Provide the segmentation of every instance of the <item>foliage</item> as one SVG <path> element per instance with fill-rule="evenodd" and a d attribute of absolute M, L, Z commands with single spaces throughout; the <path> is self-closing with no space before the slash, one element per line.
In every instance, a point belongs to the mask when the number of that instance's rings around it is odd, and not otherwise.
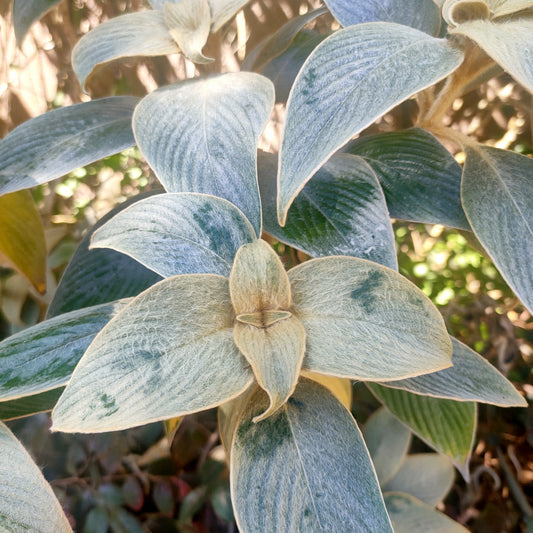
<path fill-rule="evenodd" d="M 88 234 L 65 271 L 45 320 L 0 342 L 0 413 L 4 418 L 52 409 L 53 431 L 100 433 L 166 420 L 169 435 L 179 431 L 179 418 L 218 406 L 221 437 L 229 464 L 232 510 L 240 531 L 415 531 L 463 529 L 431 508 L 445 496 L 451 481 L 450 459 L 467 480 L 479 402 L 506 407 L 528 405 L 512 384 L 481 356 L 447 333 L 443 318 L 428 296 L 399 273 L 391 217 L 470 230 L 528 311 L 533 312 L 532 158 L 479 143 L 444 124 L 443 118 L 455 99 L 502 67 L 528 90 L 533 91 L 531 0 L 457 0 L 408 2 L 397 0 L 370 1 L 363 11 L 346 0 L 328 0 L 325 4 L 343 28 L 318 36 L 301 29 L 329 12 L 324 8 L 294 18 L 251 53 L 245 64 L 259 72 L 221 73 L 219 62 L 203 54 L 208 41 L 247 3 L 240 0 L 151 1 L 153 9 L 122 15 L 101 24 L 81 38 L 73 52 L 73 67 L 83 87 L 105 62 L 135 55 L 155 56 L 180 52 L 206 74 L 161 87 L 141 99 L 116 95 L 51 111 L 16 128 L 0 144 L 0 193 L 17 194 L 136 144 L 164 188 L 163 193 L 133 199 L 107 216 Z M 126 530 L 137 531 L 138 523 L 121 507 L 130 493 L 110 485 L 86 517 L 85 529 L 105 529 L 111 520 Z M 46 485 L 10 433 L 3 429 L 11 453 L 0 456 L 0 472 L 19 461 L 37 486 L 30 492 L 37 505 L 58 511 L 52 531 L 70 530 Z M 290 86 L 279 156 L 258 152 L 259 140 L 276 102 Z M 350 411 L 351 381 L 361 381 L 389 411 L 378 411 L 361 432 Z M 384 115 L 415 97 L 419 111 L 413 129 L 365 131 Z M 205 485 L 190 493 L 178 525 L 184 528 L 207 495 L 223 509 L 215 486 Z M 0 524 L 36 520 L 32 501 L 17 504 L 1 499 Z M 408 428 L 446 458 L 407 458 Z M 30 21 L 49 8 L 50 2 L 31 2 L 23 19 L 15 2 L 15 23 L 19 42 Z M 9 224 L 0 236 L 3 253 L 25 243 Z M 154 499 L 162 511 L 173 514 L 172 492 L 166 487 Z M 296 264 L 284 265 L 276 249 L 292 248 Z M 24 270 L 23 252 L 10 259 L 37 285 L 43 281 Z M 425 469 L 430 470 L 434 495 L 427 494 Z M 447 147 L 465 156 L 462 169 Z M 25 482 L 17 477 L 15 494 Z"/>

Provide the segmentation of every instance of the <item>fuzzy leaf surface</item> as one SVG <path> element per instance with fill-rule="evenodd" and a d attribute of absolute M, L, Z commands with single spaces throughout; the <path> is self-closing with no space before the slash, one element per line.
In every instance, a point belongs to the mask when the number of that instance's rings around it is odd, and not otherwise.
<path fill-rule="evenodd" d="M 0 402 L 0 420 L 9 420 L 24 417 L 43 412 L 51 411 L 65 388 L 60 387 L 45 392 L 10 400 Z"/>
<path fill-rule="evenodd" d="M 383 189 L 391 217 L 419 222 L 444 225 L 461 229 L 470 229 L 461 204 L 460 187 L 462 169 L 448 150 L 431 134 L 419 128 L 413 128 L 403 131 L 382 133 L 377 135 L 361 137 L 349 144 L 344 151 L 364 158 L 376 174 Z"/>
<path fill-rule="evenodd" d="M 452 487 L 455 476 L 453 465 L 449 458 L 443 455 L 430 453 L 408 455 L 399 469 L 391 479 L 381 485 L 384 492 L 398 491 L 410 494 L 428 505 L 433 507 L 442 501 Z"/>
<path fill-rule="evenodd" d="M 48 182 L 80 167 L 121 151 L 134 145 L 131 123 L 133 109 L 140 99 L 130 96 L 118 96 L 94 100 L 50 111 L 27 121 L 16 128 L 0 141 L 0 195 Z"/>
<path fill-rule="evenodd" d="M 503 407 L 520 406 L 524 407 L 528 404 L 509 380 L 505 377 L 483 357 L 467 346 L 451 336 L 453 348 L 452 367 L 436 372 L 404 380 L 390 381 L 385 384 L 389 387 L 396 388 L 417 394 L 463 401 L 473 401 L 497 405 Z"/>
<path fill-rule="evenodd" d="M 163 280 L 138 296 L 100 332 L 78 364 L 66 389 L 53 411 L 53 429 L 72 432 L 99 432 L 125 428 L 184 415 L 219 405 L 243 392 L 252 383 L 253 375 L 234 343 L 232 333 L 234 320 L 227 279 L 216 275 L 194 274 L 173 277 Z"/>
<path fill-rule="evenodd" d="M 211 273 L 229 277 L 235 256 L 239 247 L 248 242 L 255 240 L 256 236 L 253 228 L 242 212 L 226 200 L 207 195 L 191 193 L 167 193 L 153 196 L 137 202 L 120 212 L 96 231 L 91 239 L 91 248 L 109 248 L 128 255 L 163 277 L 191 273 Z"/>
<path fill-rule="evenodd" d="M 303 323 L 308 343 L 302 368 L 316 372 L 359 380 L 384 381 L 399 379 L 399 375 L 414 376 L 451 366 L 451 343 L 445 329 L 441 315 L 426 296 L 406 279 L 392 270 L 372 262 L 352 257 L 331 257 L 310 260 L 290 270 L 288 274 L 291 285 L 294 315 Z"/>
<path fill-rule="evenodd" d="M 2 401 L 35 394 L 66 385 L 76 365 L 95 336 L 109 321 L 125 307 L 130 300 L 126 299 L 70 312 L 45 321 L 17 333 L 0 342 L 0 400 Z"/>
<path fill-rule="evenodd" d="M 32 24 L 61 1 L 62 0 L 14 0 L 13 5 L 13 22 L 17 44 L 20 46 L 24 38 Z"/>
<path fill-rule="evenodd" d="M 0 422 L 0 474 L 0 530 L 8 532 L 29 531 L 37 533 L 47 533 L 52 532 L 63 533 L 72 531 L 65 515 L 51 488 L 44 478 L 41 472 L 22 445 L 5 425 Z"/>
<path fill-rule="evenodd" d="M 418 30 L 397 24 L 382 22 L 371 22 L 346 28 L 335 33 L 316 47 L 303 66 L 294 84 L 287 105 L 287 114 L 280 155 L 278 208 L 280 223 L 284 223 L 287 211 L 294 198 L 312 176 L 332 154 L 352 137 L 393 107 L 419 91 L 435 83 L 456 69 L 462 61 L 462 53 L 445 40 L 434 38 Z"/>
<path fill-rule="evenodd" d="M 300 383 L 286 405 L 276 414 L 258 423 L 253 423 L 252 419 L 263 411 L 268 404 L 267 396 L 261 393 L 254 395 L 245 409 L 236 431 L 231 454 L 231 488 L 238 528 L 242 531 L 276 531 L 310 533 L 337 531 L 378 531 L 383 533 L 392 531 L 369 455 L 360 432 L 350 413 L 324 387 L 309 381 Z"/>
<path fill-rule="evenodd" d="M 44 293 L 46 289 L 46 274 L 47 252 L 43 226 L 40 215 L 32 196 L 29 192 L 24 190 L 0 196 L 0 254 L 7 258 L 9 265 L 14 267 L 17 271 L 21 272 L 40 293 Z"/>
<path fill-rule="evenodd" d="M 531 267 L 533 260 L 533 179 L 533 159 L 513 152 L 478 145 L 474 148 L 467 149 L 463 175 L 461 193 L 466 214 L 475 234 L 506 281 L 528 309 L 533 313 L 533 271 Z"/>
<path fill-rule="evenodd" d="M 463 35 L 471 39 L 477 44 L 495 61 L 529 91 L 533 93 L 533 41 L 531 37 L 533 33 L 533 18 L 529 16 L 517 16 L 512 18 L 494 22 L 487 20 L 474 20 L 460 24 L 451 30 L 451 33 Z"/>
<path fill-rule="evenodd" d="M 467 529 L 447 516 L 435 510 L 430 506 L 407 494 L 399 492 L 384 493 L 385 503 L 394 528 L 395 533 L 467 533 Z"/>
<path fill-rule="evenodd" d="M 211 12 L 212 26 L 212 33 L 217 31 L 243 7 L 250 1 L 248 0 L 208 0 Z"/>
<path fill-rule="evenodd" d="M 374 172 L 363 159 L 347 154 L 336 154 L 314 175 L 291 205 L 285 226 L 281 227 L 278 223 L 276 213 L 276 188 L 275 157 L 265 154 L 259 158 L 259 177 L 265 230 L 281 241 L 301 250 L 314 257 L 323 257 L 331 255 L 345 255 L 362 257 L 397 270 L 397 259 L 392 228 L 383 192 Z"/>
<path fill-rule="evenodd" d="M 364 438 L 373 462 L 379 482 L 382 487 L 397 474 L 405 459 L 411 442 L 411 431 L 395 417 L 386 408 L 379 408 L 367 421 L 362 429 Z"/>
<path fill-rule="evenodd" d="M 523 10 L 528 8 L 533 7 L 533 0 L 486 0 L 489 6 L 491 11 L 495 17 L 503 16 Z"/>
<path fill-rule="evenodd" d="M 183 82 L 158 89 L 143 99 L 136 109 L 133 119 L 133 128 L 138 145 L 163 185 L 168 192 L 194 192 L 210 194 L 226 199 L 236 205 L 252 223 L 257 235 L 261 234 L 261 209 L 257 181 L 256 158 L 257 141 L 269 117 L 274 101 L 274 92 L 272 84 L 268 79 L 257 74 L 241 72 L 219 75 L 204 79 Z"/>
<path fill-rule="evenodd" d="M 155 56 L 172 54 L 181 51 L 178 45 L 172 37 L 165 22 L 164 14 L 159 11 L 143 11 L 135 13 L 128 13 L 106 21 L 98 25 L 79 40 L 72 51 L 72 65 L 81 86 L 85 87 L 86 80 L 98 65 L 121 58 L 135 56 Z"/>
<path fill-rule="evenodd" d="M 476 428 L 477 409 L 475 402 L 461 402 L 418 395 L 372 383 L 366 384 L 375 396 L 397 417 L 433 449 L 448 456 L 466 479 L 469 477 L 468 466 Z"/>
<path fill-rule="evenodd" d="M 406 4 L 403 0 L 372 0 L 362 3 L 358 3 L 351 0 L 325 0 L 326 4 L 334 16 L 344 27 L 369 22 L 380 21 L 396 23 L 412 27 L 433 35 L 437 35 L 440 25 L 440 15 L 438 7 L 433 0 L 412 0 Z"/>

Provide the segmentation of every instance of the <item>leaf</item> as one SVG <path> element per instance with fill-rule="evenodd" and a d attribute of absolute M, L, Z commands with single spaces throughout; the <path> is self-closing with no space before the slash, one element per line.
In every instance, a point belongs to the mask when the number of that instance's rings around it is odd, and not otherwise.
<path fill-rule="evenodd" d="M 408 392 L 390 388 L 374 383 L 366 383 L 372 393 L 398 418 L 405 424 L 433 449 L 448 456 L 467 481 L 469 477 L 468 466 L 476 428 L 477 411 L 475 402 L 457 402 L 452 400 L 440 399 L 412 394 Z"/>
<path fill-rule="evenodd" d="M 352 383 L 350 379 L 339 378 L 311 372 L 302 371 L 301 375 L 318 383 L 329 390 L 349 411 L 351 409 L 352 401 Z"/>
<path fill-rule="evenodd" d="M 9 264 L 25 276 L 40 294 L 46 291 L 46 271 L 47 253 L 43 227 L 40 216 L 31 195 L 27 190 L 0 196 L 0 251 L 8 260 Z"/>
<path fill-rule="evenodd" d="M 297 16 L 291 19 L 278 30 L 272 34 L 259 44 L 248 56 L 242 66 L 243 70 L 249 70 L 260 71 L 267 63 L 287 50 L 304 26 L 327 12 L 327 7 L 320 7 L 302 15 Z"/>
<path fill-rule="evenodd" d="M 507 379 L 483 357 L 456 339 L 451 337 L 453 348 L 452 367 L 436 372 L 403 380 L 386 382 L 386 386 L 401 389 L 412 393 L 462 401 L 474 401 L 506 407 L 516 406 L 527 407 L 527 402 Z"/>
<path fill-rule="evenodd" d="M 98 25 L 79 40 L 72 51 L 72 65 L 81 86 L 85 89 L 87 79 L 97 66 L 113 60 L 134 56 L 155 56 L 172 54 L 180 51 L 179 46 L 172 37 L 166 24 L 164 14 L 160 11 L 143 11 L 135 13 L 128 13 L 106 21 Z"/>
<path fill-rule="evenodd" d="M 59 533 L 72 531 L 60 505 L 42 474 L 27 452 L 11 432 L 4 424 L 0 423 L 0 474 L 0 530 L 5 531 L 31 531 L 37 533 L 47 533 L 53 531 Z"/>
<path fill-rule="evenodd" d="M 229 277 L 235 255 L 240 246 L 256 239 L 255 233 L 250 223 L 240 210 L 225 200 L 211 196 L 191 193 L 170 193 L 153 196 L 137 202 L 116 215 L 95 232 L 91 240 L 91 248 L 110 248 L 130 256 L 163 277 L 189 273 L 213 273 Z"/>
<path fill-rule="evenodd" d="M 445 515 L 437 511 L 420 501 L 410 495 L 398 492 L 384 493 L 385 501 L 389 515 L 392 521 L 395 533 L 466 533 L 468 530 Z"/>
<path fill-rule="evenodd" d="M 61 1 L 62 0 L 14 0 L 13 5 L 13 17 L 14 29 L 17 43 L 20 47 L 24 38 L 32 24 Z"/>
<path fill-rule="evenodd" d="M 447 149 L 431 134 L 419 128 L 412 128 L 404 131 L 383 133 L 359 138 L 348 145 L 344 151 L 364 158 L 376 174 L 383 189 L 391 217 L 406 220 L 450 226 L 455 228 L 471 230 L 461 205 L 460 188 L 462 169 Z"/>
<path fill-rule="evenodd" d="M 77 363 L 97 333 L 107 324 L 109 320 L 120 312 L 130 300 L 127 299 L 70 312 L 45 321 L 17 333 L 0 342 L 0 401 L 7 400 L 35 394 L 66 385 Z"/>
<path fill-rule="evenodd" d="M 475 234 L 506 281 L 528 309 L 533 313 L 533 270 L 531 266 L 533 259 L 533 182 L 531 178 L 533 171 L 533 159 L 508 151 L 478 145 L 466 149 L 466 158 L 463 173 L 461 194 L 466 214 Z"/>
<path fill-rule="evenodd" d="M 318 532 L 341 531 L 392 531 L 369 455 L 359 430 L 351 415 L 326 389 L 310 381 L 300 383 L 286 405 L 276 414 L 258 423 L 253 423 L 252 419 L 264 410 L 268 402 L 264 394 L 255 394 L 241 417 L 233 444 L 230 463 L 232 499 L 239 531 L 281 531 Z"/>
<path fill-rule="evenodd" d="M 403 24 L 423 31 L 435 36 L 438 32 L 440 27 L 440 13 L 436 4 L 431 0 L 412 0 L 406 4 L 403 0 L 372 0 L 362 3 L 353 2 L 353 0 L 325 0 L 326 4 L 334 16 L 343 27 L 368 22 L 380 21 Z"/>
<path fill-rule="evenodd" d="M 0 420 L 10 420 L 52 410 L 57 401 L 64 389 L 60 388 L 50 390 L 45 392 L 30 396 L 22 397 L 17 399 L 0 402 Z"/>
<path fill-rule="evenodd" d="M 94 232 L 119 212 L 146 196 L 141 194 L 119 205 L 103 217 L 97 223 L 85 236 L 80 243 L 63 275 L 52 300 L 47 313 L 48 318 L 81 308 L 104 303 L 127 297 L 135 296 L 152 285 L 161 280 L 160 276 L 124 254 L 111 250 L 105 249 L 89 250 L 89 243 Z"/>
<path fill-rule="evenodd" d="M 437 39 L 415 29 L 391 23 L 373 22 L 346 28 L 335 33 L 316 47 L 303 66 L 294 84 L 287 106 L 287 114 L 280 155 L 278 209 L 281 226 L 285 222 L 287 211 L 294 198 L 310 178 L 332 154 L 351 138 L 393 107 L 419 91 L 439 81 L 458 67 L 462 60 L 462 53 L 445 40 Z"/>
<path fill-rule="evenodd" d="M 517 16 L 512 18 L 494 22 L 487 20 L 474 20 L 463 23 L 454 28 L 450 28 L 450 33 L 463 35 L 471 39 L 478 45 L 495 61 L 529 91 L 533 93 L 533 43 L 531 37 L 533 30 L 533 18 L 526 16 Z"/>
<path fill-rule="evenodd" d="M 212 27 L 211 31 L 216 32 L 231 18 L 243 7 L 250 1 L 248 0 L 208 0 L 211 11 Z"/>
<path fill-rule="evenodd" d="M 528 8 L 533 7 L 533 0 L 486 0 L 494 17 L 499 17 L 508 15 Z"/>
<path fill-rule="evenodd" d="M 431 453 L 408 455 L 400 468 L 392 478 L 382 485 L 382 490 L 386 492 L 399 491 L 410 494 L 430 506 L 435 506 L 443 500 L 453 485 L 455 474 L 453 466 L 449 458 L 443 455 Z"/>
<path fill-rule="evenodd" d="M 226 74 L 183 82 L 158 89 L 143 99 L 134 113 L 133 126 L 138 145 L 167 192 L 193 192 L 211 194 L 225 199 L 236 205 L 252 223 L 257 235 L 261 234 L 261 218 L 256 166 L 257 141 L 269 117 L 274 102 L 274 94 L 271 82 L 260 75 L 242 72 Z"/>
<path fill-rule="evenodd" d="M 442 7 L 442 14 L 445 21 L 451 26 L 478 19 L 488 19 L 490 16 L 490 10 L 486 0 L 446 0 Z"/>
<path fill-rule="evenodd" d="M 234 344 L 232 334 L 234 317 L 230 299 L 227 279 L 215 275 L 193 274 L 168 278 L 150 288 L 137 297 L 100 332 L 78 364 L 66 389 L 52 413 L 53 429 L 70 432 L 97 432 L 121 429 L 184 415 L 216 406 L 242 393 L 252 382 L 252 372 Z"/>
<path fill-rule="evenodd" d="M 131 96 L 116 96 L 73 105 L 51 111 L 31 119 L 17 127 L 0 142 L 0 195 L 48 182 L 80 167 L 121 151 L 135 144 L 132 133 L 131 120 L 133 110 L 139 99 Z"/>
<path fill-rule="evenodd" d="M 367 421 L 362 429 L 364 438 L 375 468 L 378 479 L 382 487 L 385 485 L 397 474 L 406 458 L 411 441 L 411 431 L 395 417 L 386 408 L 379 408 Z"/>
<path fill-rule="evenodd" d="M 198 63 L 210 63 L 214 60 L 203 55 L 202 50 L 207 41 L 210 30 L 210 12 L 209 5 L 207 0 L 182 0 L 178 3 L 166 2 L 163 6 L 164 19 L 168 29 L 169 33 L 179 46 L 184 55 L 192 61 Z"/>
<path fill-rule="evenodd" d="M 314 257 L 322 257 L 332 255 L 348 255 L 368 259 L 397 270 L 397 260 L 392 228 L 383 192 L 374 172 L 363 159 L 346 154 L 335 154 L 310 180 L 292 204 L 284 228 L 278 225 L 276 213 L 276 194 L 275 167 L 266 155 L 259 158 L 259 179 L 263 208 L 264 224 L 265 230 L 277 239 Z"/>
<path fill-rule="evenodd" d="M 362 259 L 347 257 L 331 257 L 310 260 L 290 270 L 288 274 L 291 285 L 293 304 L 291 311 L 302 323 L 306 332 L 306 354 L 302 368 L 315 372 L 360 380 L 385 381 L 396 379 L 401 375 L 412 376 L 448 367 L 451 363 L 451 343 L 445 329 L 441 315 L 426 296 L 406 279 L 390 269 Z"/>
<path fill-rule="evenodd" d="M 258 383 L 267 393 L 270 399 L 270 405 L 264 413 L 254 418 L 253 422 L 258 422 L 272 415 L 285 403 L 294 391 L 299 376 L 305 349 L 305 332 L 301 323 L 295 317 L 291 316 L 266 327 L 256 327 L 250 324 L 236 323 L 234 329 L 234 340 L 239 349 L 250 364 Z"/>

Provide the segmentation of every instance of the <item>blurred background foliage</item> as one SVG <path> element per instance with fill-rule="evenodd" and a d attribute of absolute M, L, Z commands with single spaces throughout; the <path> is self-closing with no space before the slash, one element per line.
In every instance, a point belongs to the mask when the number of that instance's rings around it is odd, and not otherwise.
<path fill-rule="evenodd" d="M 127 431 L 90 436 L 50 434 L 48 413 L 12 421 L 8 424 L 34 456 L 61 501 L 75 529 L 87 533 L 154 531 L 159 532 L 236 532 L 230 503 L 228 473 L 216 428 L 216 411 L 208 411 L 168 425 L 155 424 Z M 394 221 L 400 271 L 422 289 L 442 311 L 450 333 L 478 351 L 515 383 L 528 399 L 533 400 L 533 321 L 470 234 L 436 226 Z M 62 179 L 31 190 L 43 224 L 46 247 L 46 291 L 42 293 L 0 256 L 0 339 L 42 319 L 64 269 L 84 233 L 114 206 L 143 191 L 160 187 L 138 150 L 134 148 L 75 171 Z M 141 0 L 63 0 L 34 25 L 18 50 L 13 32 L 10 0 L 0 0 L 0 138 L 19 124 L 51 109 L 90 99 L 81 90 L 70 65 L 70 52 L 80 36 L 106 19 L 148 6 Z M 467 484 L 459 476 L 441 509 L 476 533 L 533 532 L 533 408 L 505 409 L 480 405 L 477 439 L 471 463 L 472 481 Z M 122 94 L 143 95 L 161 85 L 203 74 L 238 70 L 247 53 L 289 19 L 321 5 L 317 0 L 254 0 L 207 43 L 206 54 L 217 59 L 212 66 L 198 68 L 180 56 L 128 59 L 105 66 L 88 83 L 92 98 Z M 532 97 L 504 73 L 457 99 L 445 119 L 447 123 L 486 144 L 527 154 L 533 153 Z M 368 129 L 368 133 L 411 127 L 417 103 L 408 100 Z M 362 423 L 377 407 L 376 401 L 361 384 L 354 385 L 354 412 Z M 261 142 L 261 149 L 277 151 L 284 104 L 279 103 Z M 281 244 L 276 247 L 288 267 L 305 259 L 302 254 Z M 338 27 L 330 16 L 320 18 L 309 26 L 322 33 Z M 425 445 L 414 439 L 413 451 L 426 451 Z"/>

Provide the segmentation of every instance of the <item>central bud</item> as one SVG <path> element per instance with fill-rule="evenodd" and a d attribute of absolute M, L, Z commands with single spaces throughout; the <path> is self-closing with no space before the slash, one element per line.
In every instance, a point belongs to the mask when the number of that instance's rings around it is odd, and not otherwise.
<path fill-rule="evenodd" d="M 244 324 L 248 324 L 260 328 L 266 328 L 280 321 L 291 317 L 291 313 L 289 311 L 277 310 L 262 310 L 254 313 L 244 313 L 237 315 L 236 320 Z"/>

